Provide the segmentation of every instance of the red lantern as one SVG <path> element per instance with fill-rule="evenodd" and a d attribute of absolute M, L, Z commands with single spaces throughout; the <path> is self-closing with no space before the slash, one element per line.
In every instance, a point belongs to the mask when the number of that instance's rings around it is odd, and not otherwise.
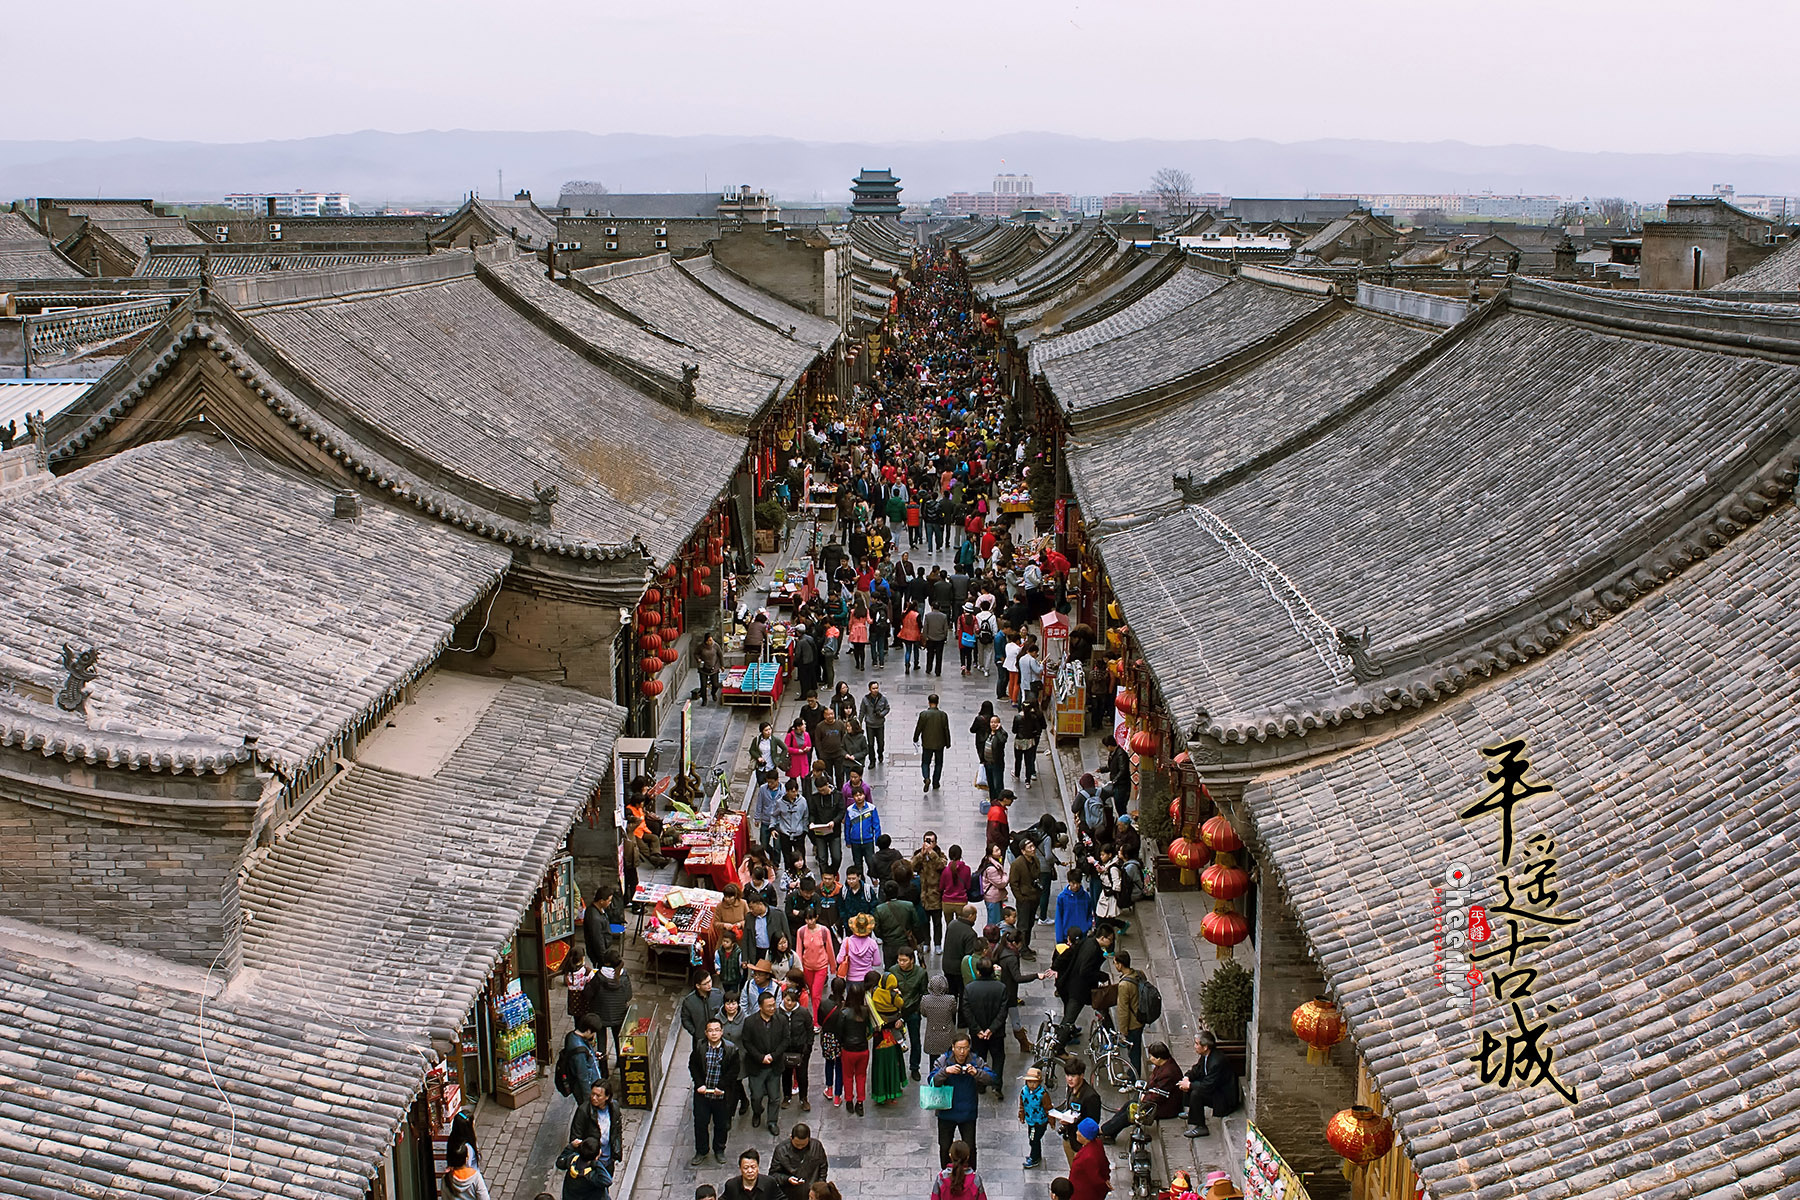
<path fill-rule="evenodd" d="M 1129 739 L 1129 747 L 1132 752 L 1142 757 L 1154 757 L 1160 748 L 1160 739 L 1156 733 L 1146 728 L 1133 733 Z"/>
<path fill-rule="evenodd" d="M 695 567 L 695 571 L 698 578 L 703 580 L 709 578 L 711 574 L 711 567 L 704 565 Z"/>
<path fill-rule="evenodd" d="M 657 678 L 646 680 L 640 684 L 640 690 L 646 698 L 653 698 L 661 694 L 664 688 L 663 680 Z"/>
<path fill-rule="evenodd" d="M 642 599 L 642 603 L 646 605 L 654 605 L 659 604 L 662 598 L 660 590 L 655 587 L 650 587 L 645 592 Z"/>
<path fill-rule="evenodd" d="M 1248 935 L 1248 922 L 1244 916 L 1230 909 L 1208 913 L 1201 924 L 1201 936 L 1218 947 L 1216 958 L 1223 959 L 1231 957 L 1231 948 L 1245 940 Z"/>
<path fill-rule="evenodd" d="M 1214 851 L 1231 853 L 1241 850 L 1244 844 L 1227 818 L 1222 815 L 1215 815 L 1202 826 L 1201 837 Z"/>
<path fill-rule="evenodd" d="M 652 653 L 661 649 L 663 643 L 660 635 L 648 632 L 641 635 L 638 640 L 639 648 L 648 653 Z"/>
<path fill-rule="evenodd" d="M 661 662 L 671 664 L 677 660 L 678 653 L 673 646 L 666 645 L 659 651 L 659 657 Z"/>
<path fill-rule="evenodd" d="M 1335 1152 L 1352 1164 L 1362 1166 L 1384 1157 L 1393 1147 L 1394 1133 L 1391 1121 L 1366 1106 L 1358 1105 L 1335 1114 L 1328 1122 L 1325 1132 L 1326 1140 Z"/>
<path fill-rule="evenodd" d="M 715 547 L 708 552 L 708 560 L 711 564 L 716 565 L 722 564 L 723 554 L 721 549 Z"/>
<path fill-rule="evenodd" d="M 1115 707 L 1117 711 L 1128 716 L 1134 715 L 1138 709 L 1135 693 L 1128 689 L 1119 693 L 1115 701 Z"/>
<path fill-rule="evenodd" d="M 1328 1061 L 1330 1049 L 1344 1038 L 1346 1030 L 1342 1016 L 1334 1003 L 1328 997 L 1318 996 L 1295 1009 L 1291 1017 L 1291 1025 L 1297 1037 L 1308 1046 L 1307 1057 L 1309 1063 L 1322 1064 Z"/>
<path fill-rule="evenodd" d="M 714 591 L 707 583 L 701 583 L 696 590 L 696 594 L 702 597 L 710 596 Z"/>
<path fill-rule="evenodd" d="M 662 621 L 662 614 L 654 608 L 640 611 L 638 619 L 641 626 L 653 629 L 661 625 Z"/>
<path fill-rule="evenodd" d="M 660 654 L 651 654 L 644 657 L 640 663 L 641 673 L 646 676 L 655 676 L 662 670 L 664 662 Z"/>
<path fill-rule="evenodd" d="M 1249 890 L 1250 880 L 1249 873 L 1236 866 L 1215 862 L 1201 873 L 1200 886 L 1205 893 L 1220 901 L 1232 901 L 1242 896 Z"/>

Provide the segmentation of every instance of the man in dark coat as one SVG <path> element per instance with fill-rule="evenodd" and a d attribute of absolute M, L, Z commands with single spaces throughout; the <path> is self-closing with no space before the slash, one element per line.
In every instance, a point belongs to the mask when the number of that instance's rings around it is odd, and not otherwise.
<path fill-rule="evenodd" d="M 937 1112 L 940 1167 L 949 1165 L 949 1148 L 955 1140 L 963 1140 L 970 1149 L 970 1168 L 976 1167 L 976 1122 L 979 1112 L 980 1092 L 986 1087 L 997 1083 L 997 1077 L 984 1061 L 973 1053 L 970 1039 L 965 1035 L 959 1035 L 948 1052 L 939 1057 L 932 1067 L 930 1081 L 933 1086 L 952 1088 L 951 1106 Z"/>
<path fill-rule="evenodd" d="M 1003 1098 L 1006 1023 L 1008 1007 L 1006 985 L 996 977 L 995 964 L 984 958 L 976 964 L 976 979 L 966 987 L 962 1003 L 963 1026 L 968 1030 L 975 1053 L 991 1065 L 996 1077 L 995 1094 Z"/>
<path fill-rule="evenodd" d="M 746 1082 L 752 1108 L 752 1128 L 761 1127 L 766 1107 L 772 1125 L 778 1122 L 782 1099 L 781 1079 L 788 1040 L 788 1016 L 779 1010 L 776 991 L 772 989 L 760 993 L 757 1011 L 745 1020 L 739 1042 Z"/>
<path fill-rule="evenodd" d="M 615 889 L 609 884 L 602 883 L 596 888 L 589 903 L 584 912 L 582 925 L 584 948 L 588 961 L 596 966 L 605 961 L 606 954 L 613 944 L 611 929 L 616 914 L 612 911 L 617 905 Z"/>
<path fill-rule="evenodd" d="M 683 999 L 679 1010 L 682 1027 L 697 1046 L 704 1038 L 704 1028 L 707 1021 L 718 1016 L 721 1010 L 724 997 L 714 986 L 713 976 L 708 972 L 702 972 L 695 981 L 693 989 Z"/>
<path fill-rule="evenodd" d="M 1076 1024 L 1084 1007 L 1089 1003 L 1093 989 L 1099 986 L 1104 978 L 1107 951 L 1113 947 L 1117 929 L 1103 920 L 1074 948 L 1068 969 L 1058 972 L 1057 993 L 1064 1003 L 1063 1021 L 1067 1026 Z"/>
<path fill-rule="evenodd" d="M 916 719 L 913 741 L 922 749 L 922 771 L 925 791 L 940 788 L 945 752 L 952 745 L 949 715 L 941 709 L 939 696 L 933 692 L 928 698 L 928 706 Z"/>
<path fill-rule="evenodd" d="M 947 924 L 944 935 L 940 966 L 947 981 L 950 994 L 960 999 L 963 989 L 961 965 L 963 958 L 974 950 L 979 940 L 979 935 L 974 927 L 975 910 L 973 905 L 967 905 L 955 914 L 955 918 Z"/>
<path fill-rule="evenodd" d="M 1209 1131 L 1204 1110 L 1210 1106 L 1220 1118 L 1237 1108 L 1237 1087 L 1235 1074 L 1217 1047 L 1216 1037 L 1211 1032 L 1203 1031 L 1193 1039 L 1198 1060 L 1178 1085 L 1186 1095 L 1188 1108 L 1187 1127 L 1183 1135 L 1190 1137 L 1205 1136 Z"/>
<path fill-rule="evenodd" d="M 600 1148 L 600 1159 L 610 1172 L 620 1160 L 622 1149 L 622 1121 L 618 1107 L 606 1082 L 601 1081 L 593 1084 L 572 1119 L 569 1134 L 569 1146 L 574 1147 L 589 1139 L 597 1141 Z"/>
<path fill-rule="evenodd" d="M 690 1052 L 688 1064 L 694 1089 L 693 1112 L 696 1153 L 689 1165 L 697 1167 L 705 1161 L 708 1148 L 708 1127 L 712 1131 L 711 1148 L 715 1163 L 723 1164 L 726 1139 L 731 1120 L 735 1086 L 740 1076 L 740 1054 L 724 1040 L 721 1021 L 715 1015 L 706 1022 L 703 1036 Z"/>
<path fill-rule="evenodd" d="M 769 1165 L 769 1174 L 788 1200 L 806 1200 L 810 1183 L 826 1181 L 829 1171 L 829 1161 L 824 1146 L 812 1135 L 808 1124 L 798 1122 L 792 1128 L 789 1138 L 777 1143 Z"/>

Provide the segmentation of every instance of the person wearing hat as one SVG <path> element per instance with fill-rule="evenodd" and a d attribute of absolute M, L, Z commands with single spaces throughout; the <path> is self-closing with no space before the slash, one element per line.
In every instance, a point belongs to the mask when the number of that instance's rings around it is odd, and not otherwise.
<path fill-rule="evenodd" d="M 757 1013 L 761 997 L 765 995 L 774 996 L 779 1001 L 780 989 L 774 978 L 774 966 L 766 956 L 754 962 L 750 968 L 750 977 L 744 985 L 740 996 L 741 1010 L 747 1014 Z"/>
<path fill-rule="evenodd" d="M 1019 1120 L 1026 1127 L 1030 1144 L 1028 1155 L 1023 1164 L 1026 1169 L 1040 1167 L 1042 1160 L 1042 1139 L 1048 1127 L 1049 1091 L 1039 1067 L 1031 1066 L 1025 1072 L 1019 1094 Z"/>
<path fill-rule="evenodd" d="M 1105 1144 L 1100 1137 L 1100 1128 L 1097 1121 L 1090 1117 L 1082 1119 L 1075 1127 L 1072 1140 L 1079 1146 L 1070 1163 L 1069 1177 L 1072 1187 L 1072 1200 L 1104 1200 L 1110 1189 L 1110 1165 L 1107 1158 Z"/>

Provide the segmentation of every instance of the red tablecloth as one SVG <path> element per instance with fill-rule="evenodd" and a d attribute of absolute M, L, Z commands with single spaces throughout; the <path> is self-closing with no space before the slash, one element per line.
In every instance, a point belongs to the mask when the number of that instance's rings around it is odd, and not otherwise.
<path fill-rule="evenodd" d="M 720 817 L 718 826 L 708 832 L 684 834 L 679 850 L 684 854 L 684 867 L 690 876 L 708 878 L 714 890 L 722 890 L 726 884 L 740 884 L 736 866 L 748 853 L 748 823 L 740 812 Z"/>

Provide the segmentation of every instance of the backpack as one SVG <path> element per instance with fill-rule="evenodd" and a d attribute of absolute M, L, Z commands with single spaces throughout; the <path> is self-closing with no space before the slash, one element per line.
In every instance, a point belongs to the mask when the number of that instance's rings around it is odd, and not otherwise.
<path fill-rule="evenodd" d="M 1160 991 L 1146 976 L 1138 980 L 1135 1010 L 1135 1016 L 1140 1026 L 1146 1026 L 1156 1021 L 1163 1012 L 1163 1001 Z"/>
<path fill-rule="evenodd" d="M 570 1048 L 565 1048 L 559 1055 L 555 1065 L 554 1078 L 554 1084 L 558 1093 L 565 1096 L 573 1096 L 574 1084 L 571 1066 L 569 1060 L 571 1052 Z"/>

